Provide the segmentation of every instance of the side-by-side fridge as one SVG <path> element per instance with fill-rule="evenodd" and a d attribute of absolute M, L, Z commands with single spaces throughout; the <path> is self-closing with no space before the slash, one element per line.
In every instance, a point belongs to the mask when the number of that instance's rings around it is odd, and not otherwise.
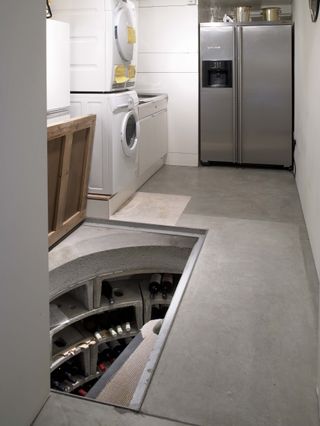
<path fill-rule="evenodd" d="M 200 162 L 224 162 L 246 164 L 270 165 L 290 167 L 292 163 L 292 26 L 288 24 L 256 24 L 252 23 L 244 24 L 205 23 L 200 26 Z"/>

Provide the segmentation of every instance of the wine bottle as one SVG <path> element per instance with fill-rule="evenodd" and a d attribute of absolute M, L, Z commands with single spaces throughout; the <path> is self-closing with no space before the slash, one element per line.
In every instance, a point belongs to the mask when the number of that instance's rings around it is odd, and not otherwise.
<path fill-rule="evenodd" d="M 51 385 L 54 388 L 60 391 L 70 393 L 72 390 L 72 388 L 68 385 L 62 382 L 60 382 L 57 380 L 52 380 Z"/>
<path fill-rule="evenodd" d="M 131 326 L 130 322 L 126 322 L 124 325 L 124 327 L 127 333 L 129 333 L 131 330 Z"/>
<path fill-rule="evenodd" d="M 64 373 L 67 379 L 68 380 L 73 384 L 74 384 L 78 381 L 77 380 L 69 371 L 65 371 Z"/>
<path fill-rule="evenodd" d="M 121 326 L 122 325 L 117 325 L 116 327 L 116 331 L 118 335 L 122 335 L 123 334 L 123 330 Z"/>
<path fill-rule="evenodd" d="M 64 364 L 70 373 L 75 376 L 79 376 L 83 377 L 83 372 L 81 368 L 72 361 L 75 361 L 71 359 L 71 360 L 66 361 L 66 363 Z"/>
<path fill-rule="evenodd" d="M 161 285 L 161 274 L 152 274 L 149 283 L 149 290 L 151 298 L 154 298 L 156 294 L 160 291 Z"/>
<path fill-rule="evenodd" d="M 101 343 L 100 345 L 99 343 L 98 349 L 98 353 L 100 354 L 105 350 L 109 348 L 110 347 L 106 344 L 108 343 Z"/>
<path fill-rule="evenodd" d="M 100 362 L 98 362 L 98 368 L 100 372 L 105 372 L 107 369 L 106 364 L 102 361 Z"/>
<path fill-rule="evenodd" d="M 60 366 L 54 371 L 53 375 L 53 379 L 57 381 L 58 382 L 62 383 L 66 380 L 74 384 L 77 381 L 70 372 L 65 369 L 65 366 Z"/>
<path fill-rule="evenodd" d="M 120 355 L 124 348 L 117 342 L 110 342 L 110 344 L 112 356 L 115 359 Z"/>
<path fill-rule="evenodd" d="M 116 337 L 117 336 L 117 332 L 113 329 L 115 328 L 110 327 L 112 328 L 108 328 L 110 329 L 108 330 L 110 334 L 112 337 Z"/>
<path fill-rule="evenodd" d="M 84 397 L 88 394 L 87 393 L 83 388 L 79 388 L 77 392 L 78 394 L 79 395 L 83 397 Z"/>
<path fill-rule="evenodd" d="M 162 278 L 161 283 L 161 290 L 163 299 L 167 299 L 167 294 L 171 292 L 173 289 L 173 276 L 174 275 L 165 273 Z"/>
<path fill-rule="evenodd" d="M 122 340 L 118 340 L 118 342 L 122 349 L 122 351 L 126 348 L 127 344 L 125 339 L 120 339 Z"/>
<path fill-rule="evenodd" d="M 101 333 L 101 331 L 103 330 L 99 329 L 94 332 L 94 336 L 98 341 L 103 339 L 103 337 Z"/>
<path fill-rule="evenodd" d="M 110 347 L 106 347 L 103 351 L 99 353 L 99 355 L 98 359 L 104 361 L 108 361 L 106 362 L 112 363 L 114 360 L 114 358 L 112 354 L 112 349 L 111 351 Z"/>
<path fill-rule="evenodd" d="M 103 280 L 102 283 L 102 293 L 108 300 L 110 304 L 114 304 L 113 291 L 113 289 L 111 285 L 108 280 Z"/>

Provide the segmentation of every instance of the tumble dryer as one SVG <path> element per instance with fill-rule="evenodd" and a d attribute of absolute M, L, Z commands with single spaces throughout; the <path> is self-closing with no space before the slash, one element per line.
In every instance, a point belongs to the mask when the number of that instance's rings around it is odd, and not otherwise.
<path fill-rule="evenodd" d="M 71 92 L 104 92 L 121 91 L 134 88 L 135 84 L 137 55 L 136 48 L 136 15 L 134 1 L 128 0 L 54 0 L 52 7 L 54 18 L 70 23 L 71 59 Z"/>
<path fill-rule="evenodd" d="M 137 177 L 138 173 L 139 126 L 138 111 L 138 98 L 135 91 L 127 91 L 122 93 L 96 94 L 91 93 L 83 94 L 71 94 L 71 115 L 76 116 L 90 114 L 96 114 L 96 126 L 89 184 L 89 192 L 92 194 L 111 195 L 127 189 Z"/>

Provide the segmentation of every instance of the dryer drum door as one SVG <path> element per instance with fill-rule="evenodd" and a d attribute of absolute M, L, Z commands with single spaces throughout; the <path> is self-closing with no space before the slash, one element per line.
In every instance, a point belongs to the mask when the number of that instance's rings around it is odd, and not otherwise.
<path fill-rule="evenodd" d="M 126 62 L 131 62 L 133 58 L 133 54 L 135 41 L 135 30 L 133 26 L 133 21 L 129 10 L 127 6 L 123 6 L 117 13 L 115 21 L 116 26 L 115 29 L 115 35 L 117 47 L 120 55 L 122 59 Z"/>
<path fill-rule="evenodd" d="M 123 150 L 126 156 L 131 157 L 136 154 L 137 148 L 139 135 L 140 131 L 140 127 L 137 114 L 133 111 L 129 111 L 125 116 L 122 126 L 121 135 L 121 142 Z"/>

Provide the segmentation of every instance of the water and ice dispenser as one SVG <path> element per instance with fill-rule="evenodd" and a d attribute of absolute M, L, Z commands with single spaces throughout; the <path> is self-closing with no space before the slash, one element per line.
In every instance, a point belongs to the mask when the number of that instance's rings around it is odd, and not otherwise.
<path fill-rule="evenodd" d="M 220 60 L 218 61 L 202 61 L 202 87 L 217 88 L 228 88 L 232 87 L 232 60 Z"/>

